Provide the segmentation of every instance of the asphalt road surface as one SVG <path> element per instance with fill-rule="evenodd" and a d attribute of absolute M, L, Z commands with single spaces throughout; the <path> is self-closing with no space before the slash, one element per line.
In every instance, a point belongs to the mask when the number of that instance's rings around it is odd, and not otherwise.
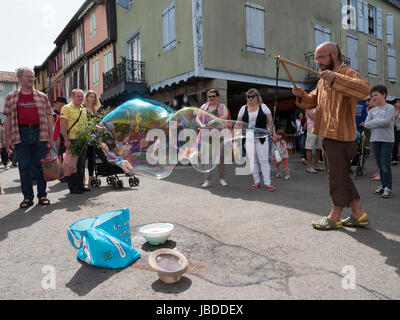
<path fill-rule="evenodd" d="M 312 229 L 311 222 L 329 213 L 331 204 L 325 173 L 311 174 L 305 172 L 305 168 L 298 158 L 292 157 L 289 164 L 293 179 L 288 181 L 273 178 L 273 185 L 278 188 L 274 193 L 261 189 L 251 191 L 252 176 L 235 176 L 233 167 L 226 167 L 228 187 L 218 185 L 217 172 L 213 174 L 212 187 L 202 190 L 202 175 L 190 167 L 178 166 L 168 179 L 158 180 L 141 175 L 139 187 L 130 187 L 124 176 L 124 189 L 118 190 L 107 184 L 104 177 L 100 187 L 81 195 L 70 195 L 65 183 L 53 182 L 48 183 L 48 197 L 52 204 L 44 208 L 35 201 L 34 206 L 26 210 L 19 209 L 19 203 L 23 200 L 20 188 L 18 169 L 0 169 L 0 183 L 3 193 L 0 198 L 0 299 L 65 299 L 204 300 L 227 299 L 231 300 L 306 299 L 400 299 L 400 165 L 393 167 L 393 199 L 383 199 L 371 192 L 377 184 L 368 179 L 375 169 L 373 161 L 367 161 L 367 175 L 355 180 L 364 206 L 372 225 L 365 229 L 345 228 L 333 231 L 320 231 Z M 67 227 L 79 219 L 96 216 L 105 212 L 126 207 L 130 209 L 130 226 L 133 236 L 133 245 L 141 254 L 141 258 L 125 269 L 115 270 L 92 267 L 76 260 L 76 252 L 67 239 Z M 154 222 L 169 222 L 175 224 L 175 229 L 165 247 L 173 248 L 184 254 L 189 260 L 189 270 L 178 284 L 167 285 L 161 282 L 148 263 L 148 255 L 157 248 L 148 244 L 137 232 L 140 226 Z M 350 214 L 350 209 L 344 209 L 343 219 Z"/>

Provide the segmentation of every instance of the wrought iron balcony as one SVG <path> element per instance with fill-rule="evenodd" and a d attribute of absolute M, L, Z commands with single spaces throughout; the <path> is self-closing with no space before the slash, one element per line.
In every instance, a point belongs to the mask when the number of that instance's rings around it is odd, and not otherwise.
<path fill-rule="evenodd" d="M 305 63 L 306 67 L 317 71 L 320 69 L 319 68 L 315 61 L 315 57 L 314 52 L 307 52 L 309 53 L 305 53 Z M 305 78 L 308 79 L 314 80 L 319 78 L 314 74 L 306 71 L 305 74 Z M 348 65 L 352 65 L 351 64 L 350 58 L 344 57 L 344 63 Z"/>
<path fill-rule="evenodd" d="M 138 84 L 145 84 L 145 72 L 144 74 L 145 67 L 145 63 L 141 61 L 137 61 L 129 60 L 123 57 L 122 56 L 122 61 L 117 66 L 105 73 L 103 73 L 103 87 L 104 91 L 110 89 L 119 85 L 123 83 Z"/>

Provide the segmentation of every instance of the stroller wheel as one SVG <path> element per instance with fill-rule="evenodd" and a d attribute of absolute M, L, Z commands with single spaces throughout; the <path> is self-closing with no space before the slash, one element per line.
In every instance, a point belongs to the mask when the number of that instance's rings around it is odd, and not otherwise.
<path fill-rule="evenodd" d="M 101 186 L 101 180 L 100 179 L 96 179 L 96 186 L 99 187 Z"/>
<path fill-rule="evenodd" d="M 118 181 L 114 180 L 112 182 L 113 187 L 116 189 L 118 189 Z"/>
<path fill-rule="evenodd" d="M 129 178 L 129 181 L 128 179 L 130 187 L 133 187 L 134 185 L 134 179 L 133 178 Z"/>
<path fill-rule="evenodd" d="M 138 186 L 140 181 L 136 176 L 134 179 L 133 177 L 134 182 L 133 180 L 134 186 Z"/>
<path fill-rule="evenodd" d="M 107 184 L 109 185 L 113 184 L 113 182 L 112 177 L 108 176 L 106 180 Z"/>

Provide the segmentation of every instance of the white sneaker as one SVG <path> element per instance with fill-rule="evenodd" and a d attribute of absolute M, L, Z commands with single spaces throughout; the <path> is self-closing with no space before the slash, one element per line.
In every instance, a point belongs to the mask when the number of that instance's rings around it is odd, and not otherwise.
<path fill-rule="evenodd" d="M 382 194 L 382 198 L 391 198 L 392 196 L 392 190 L 390 188 L 386 187 L 385 187 L 383 192 Z"/>
<path fill-rule="evenodd" d="M 202 185 L 201 187 L 203 188 L 207 188 L 211 185 L 210 181 L 206 179 Z"/>
<path fill-rule="evenodd" d="M 279 178 L 283 177 L 282 173 L 278 172 L 279 173 L 276 173 L 275 177 L 278 178 Z"/>
<path fill-rule="evenodd" d="M 291 176 L 290 175 L 286 175 L 284 179 L 287 180 L 291 179 Z"/>
<path fill-rule="evenodd" d="M 220 184 L 225 187 L 228 186 L 228 185 L 225 179 L 220 179 Z"/>

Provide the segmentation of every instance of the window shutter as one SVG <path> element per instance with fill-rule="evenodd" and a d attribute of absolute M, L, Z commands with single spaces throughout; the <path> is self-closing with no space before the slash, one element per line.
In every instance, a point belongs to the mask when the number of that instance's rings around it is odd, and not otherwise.
<path fill-rule="evenodd" d="M 346 22 L 345 24 L 347 24 L 346 20 L 347 20 L 347 10 L 344 10 L 344 8 L 347 4 L 347 1 L 345 0 L 341 0 L 341 9 L 342 23 Z"/>
<path fill-rule="evenodd" d="M 331 35 L 330 30 L 329 28 L 324 28 L 324 41 L 326 42 L 330 42 Z"/>
<path fill-rule="evenodd" d="M 387 21 L 387 33 L 386 31 L 387 39 L 387 44 L 392 45 L 393 45 L 394 41 L 394 26 L 393 13 L 389 13 L 386 15 Z"/>
<path fill-rule="evenodd" d="M 347 35 L 347 46 L 348 52 L 347 54 L 350 59 L 350 63 L 352 68 L 356 70 L 358 70 L 358 39 L 354 37 L 351 35 Z"/>
<path fill-rule="evenodd" d="M 247 50 L 252 52 L 261 53 L 265 53 L 265 22 L 264 18 L 265 12 L 264 7 L 250 2 L 246 0 L 246 42 Z"/>
<path fill-rule="evenodd" d="M 92 62 L 93 76 L 93 86 L 97 86 L 99 82 L 99 73 L 98 58 L 97 58 Z"/>
<path fill-rule="evenodd" d="M 107 51 L 104 55 L 104 71 L 105 73 L 109 71 L 111 68 L 112 70 L 112 61 L 111 57 L 112 59 L 111 51 Z"/>
<path fill-rule="evenodd" d="M 368 3 L 367 1 L 363 1 L 363 9 L 364 25 L 364 32 L 368 34 L 369 32 L 369 28 L 368 11 Z"/>
<path fill-rule="evenodd" d="M 166 7 L 163 11 L 162 15 L 163 23 L 163 44 L 164 52 L 168 51 L 176 46 L 176 40 L 175 19 L 175 9 L 174 2 L 171 3 L 171 4 Z"/>
<path fill-rule="evenodd" d="M 324 27 L 317 25 L 315 27 L 315 47 L 317 47 L 325 41 Z"/>
<path fill-rule="evenodd" d="M 169 23 L 168 18 L 167 12 L 168 8 L 167 8 L 163 10 L 163 39 L 164 49 L 166 49 L 166 47 L 169 42 L 168 21 Z"/>
<path fill-rule="evenodd" d="M 175 47 L 176 32 L 175 29 L 175 10 L 174 3 L 172 3 L 172 5 L 169 11 L 168 18 L 169 35 L 169 39 L 171 44 L 171 47 Z"/>
<path fill-rule="evenodd" d="M 129 0 L 117 0 L 117 4 L 118 4 L 124 8 L 127 9 L 129 9 Z"/>
<path fill-rule="evenodd" d="M 90 37 L 94 36 L 93 35 L 93 17 L 91 14 L 89 19 L 90 31 Z"/>
<path fill-rule="evenodd" d="M 377 39 L 382 40 L 383 36 L 382 34 L 383 30 L 382 14 L 382 10 L 381 8 L 377 8 L 376 14 L 377 20 L 377 31 L 376 36 L 377 34 Z"/>
<path fill-rule="evenodd" d="M 396 74 L 397 70 L 396 65 L 396 52 L 394 49 L 388 48 L 388 80 L 391 81 L 396 81 L 397 77 Z"/>
<path fill-rule="evenodd" d="M 363 0 L 357 0 L 357 23 L 358 29 L 360 32 L 364 32 L 364 15 L 363 4 Z"/>
<path fill-rule="evenodd" d="M 377 76 L 376 54 L 376 44 L 368 42 L 368 73 L 373 76 Z"/>

